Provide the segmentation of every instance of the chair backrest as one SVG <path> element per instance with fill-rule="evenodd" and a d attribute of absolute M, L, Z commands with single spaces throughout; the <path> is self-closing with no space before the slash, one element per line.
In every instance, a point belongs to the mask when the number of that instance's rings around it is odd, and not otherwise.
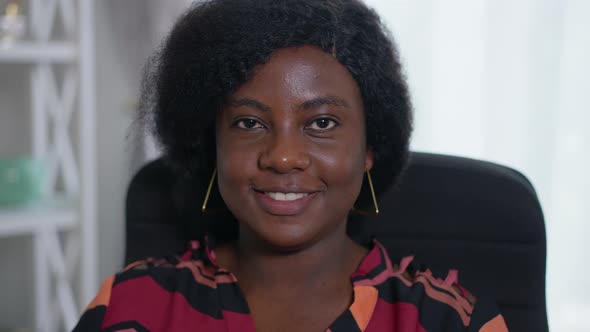
<path fill-rule="evenodd" d="M 423 153 L 412 153 L 410 165 L 399 187 L 391 190 L 380 198 L 381 214 L 372 220 L 355 221 L 349 224 L 351 236 L 363 238 L 376 236 L 394 258 L 412 254 L 436 273 L 453 268 L 460 270 L 460 283 L 477 295 L 490 296 L 496 299 L 511 331 L 548 331 L 545 298 L 546 242 L 544 220 L 539 201 L 531 184 L 523 175 L 512 169 L 492 163 L 463 158 Z M 199 218 L 208 218 L 198 213 L 201 197 L 184 197 L 187 193 L 178 190 L 179 175 L 160 158 L 142 167 L 131 182 L 127 196 L 126 221 L 127 234 L 126 263 L 149 256 L 161 256 L 182 251 L 190 234 L 184 225 L 200 222 Z M 195 202 L 193 212 L 188 213 L 178 206 L 179 198 L 181 202 Z"/>

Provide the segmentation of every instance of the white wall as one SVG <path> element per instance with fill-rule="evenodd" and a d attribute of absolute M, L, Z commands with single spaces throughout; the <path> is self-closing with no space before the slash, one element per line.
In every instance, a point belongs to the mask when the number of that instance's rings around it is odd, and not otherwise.
<path fill-rule="evenodd" d="M 97 89 L 98 134 L 99 192 L 98 212 L 99 228 L 99 270 L 103 279 L 122 268 L 124 257 L 124 207 L 126 190 L 131 177 L 138 167 L 137 156 L 143 155 L 143 146 L 138 146 L 134 136 L 136 128 L 131 125 L 136 116 L 134 112 L 138 101 L 142 70 L 146 60 L 152 53 L 170 28 L 173 21 L 187 5 L 188 1 L 184 0 L 167 1 L 149 0 L 129 0 L 124 2 L 113 0 L 97 1 L 97 49 L 98 82 Z"/>
<path fill-rule="evenodd" d="M 133 104 L 137 96 L 141 64 L 145 56 L 142 51 L 142 22 L 145 18 L 140 1 L 96 1 L 97 85 L 97 102 L 98 182 L 98 244 L 100 280 L 119 269 L 123 263 L 124 241 L 124 206 L 125 192 L 129 177 L 129 153 L 134 147 L 127 144 L 126 137 L 133 118 Z"/>

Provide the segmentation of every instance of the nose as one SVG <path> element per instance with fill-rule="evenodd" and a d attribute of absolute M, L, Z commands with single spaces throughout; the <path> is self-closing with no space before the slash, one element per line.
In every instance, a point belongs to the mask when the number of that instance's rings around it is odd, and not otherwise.
<path fill-rule="evenodd" d="M 262 152 L 259 157 L 259 167 L 262 169 L 268 169 L 278 173 L 289 173 L 293 171 L 302 171 L 309 167 L 311 160 L 305 143 L 302 137 L 298 137 L 298 135 L 284 134 L 273 135 L 269 138 L 267 146 Z"/>

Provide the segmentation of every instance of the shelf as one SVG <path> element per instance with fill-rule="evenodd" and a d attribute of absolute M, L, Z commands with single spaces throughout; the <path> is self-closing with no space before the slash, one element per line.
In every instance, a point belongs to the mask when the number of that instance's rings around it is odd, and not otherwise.
<path fill-rule="evenodd" d="M 50 42 L 46 43 L 30 42 L 24 41 L 6 45 L 0 44 L 0 63 L 34 63 L 41 62 L 64 63 L 74 61 L 77 57 L 77 48 L 75 44 L 70 42 Z"/>
<path fill-rule="evenodd" d="M 18 235 L 30 234 L 43 227 L 55 227 L 59 229 L 68 229 L 76 226 L 78 219 L 75 201 L 62 198 L 53 198 L 19 208 L 0 208 L 0 238 Z"/>

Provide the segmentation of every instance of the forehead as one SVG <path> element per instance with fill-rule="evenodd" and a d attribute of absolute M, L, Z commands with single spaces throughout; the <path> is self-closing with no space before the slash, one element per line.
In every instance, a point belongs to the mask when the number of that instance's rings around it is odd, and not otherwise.
<path fill-rule="evenodd" d="M 306 46 L 281 49 L 274 52 L 269 61 L 255 69 L 252 79 L 241 86 L 237 91 L 236 95 L 255 95 L 259 98 L 272 99 L 278 97 L 290 99 L 294 98 L 304 100 L 327 95 L 343 97 L 351 104 L 362 107 L 362 100 L 358 85 L 348 70 L 334 57 L 315 47 Z"/>

